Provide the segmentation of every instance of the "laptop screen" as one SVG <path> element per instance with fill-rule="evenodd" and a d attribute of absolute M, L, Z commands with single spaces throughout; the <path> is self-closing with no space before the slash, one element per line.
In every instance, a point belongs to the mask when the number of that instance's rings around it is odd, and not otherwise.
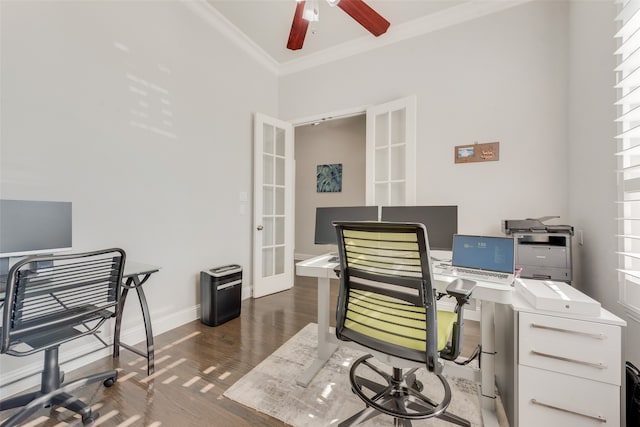
<path fill-rule="evenodd" d="M 470 268 L 508 273 L 514 273 L 514 242 L 513 238 L 507 237 L 494 237 L 462 235 L 454 234 L 452 257 L 452 266 Z"/>

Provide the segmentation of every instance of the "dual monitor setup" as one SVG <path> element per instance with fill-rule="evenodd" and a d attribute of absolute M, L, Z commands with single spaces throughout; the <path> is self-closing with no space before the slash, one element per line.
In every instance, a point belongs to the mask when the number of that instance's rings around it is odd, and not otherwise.
<path fill-rule="evenodd" d="M 316 207 L 315 238 L 313 243 L 323 245 L 337 245 L 337 236 L 333 221 L 382 221 L 423 223 L 427 229 L 430 249 L 437 250 L 452 251 L 453 237 L 457 232 L 458 222 L 458 206 L 381 206 L 357 206 L 355 207 Z"/>
<path fill-rule="evenodd" d="M 314 243 L 321 245 L 337 245 L 337 234 L 332 221 L 377 221 L 423 223 L 427 230 L 429 246 L 432 251 L 448 251 L 452 253 L 451 266 L 455 268 L 463 268 L 481 271 L 493 271 L 503 273 L 513 274 L 515 269 L 514 256 L 514 242 L 512 237 L 475 236 L 458 234 L 458 206 L 357 206 L 355 207 L 316 207 L 315 235 Z"/>

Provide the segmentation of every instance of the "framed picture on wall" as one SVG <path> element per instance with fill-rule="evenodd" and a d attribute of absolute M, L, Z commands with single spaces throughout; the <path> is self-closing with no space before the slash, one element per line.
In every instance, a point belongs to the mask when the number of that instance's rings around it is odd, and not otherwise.
<path fill-rule="evenodd" d="M 342 164 L 322 164 L 317 166 L 316 174 L 317 188 L 317 192 L 341 192 L 342 188 Z"/>
<path fill-rule="evenodd" d="M 480 162 L 495 161 L 499 161 L 499 142 L 491 142 L 489 143 L 478 143 L 467 145 L 455 146 L 454 157 L 455 163 L 463 163 Z"/>

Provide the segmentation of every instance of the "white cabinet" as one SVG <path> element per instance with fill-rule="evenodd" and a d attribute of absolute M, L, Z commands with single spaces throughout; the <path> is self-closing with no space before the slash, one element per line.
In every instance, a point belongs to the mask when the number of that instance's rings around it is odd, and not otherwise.
<path fill-rule="evenodd" d="M 587 427 L 592 426 L 620 426 L 620 389 L 622 374 L 621 345 L 621 327 L 625 322 L 602 309 L 600 316 L 590 318 L 586 316 L 575 318 L 563 313 L 555 314 L 548 312 L 543 313 L 524 309 L 516 306 L 517 322 L 516 332 L 517 360 L 515 364 L 515 425 L 520 427 L 539 426 Z"/>
<path fill-rule="evenodd" d="M 538 314 L 521 312 L 519 316 L 519 364 L 608 383 L 620 385 L 621 375 L 621 330 L 619 326 Z"/>
<path fill-rule="evenodd" d="M 567 427 L 612 426 L 618 427 L 620 423 L 620 386 L 600 382 L 530 367 L 520 364 L 519 371 L 519 426 L 546 426 L 550 427 L 557 426 Z"/>
<path fill-rule="evenodd" d="M 511 305 L 497 305 L 495 321 L 496 329 L 496 383 L 511 427 L 559 427 L 620 426 L 621 418 L 620 396 L 622 377 L 621 333 L 625 322 L 606 310 L 600 309 L 599 315 L 590 316 L 562 312 L 537 310 L 531 306 L 520 292 L 515 291 Z"/>

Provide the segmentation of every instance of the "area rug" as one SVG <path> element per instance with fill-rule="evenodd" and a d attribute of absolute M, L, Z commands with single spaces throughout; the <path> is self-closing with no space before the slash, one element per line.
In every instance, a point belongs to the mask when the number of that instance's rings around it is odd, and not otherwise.
<path fill-rule="evenodd" d="M 350 364 L 364 353 L 341 345 L 306 389 L 296 384 L 296 379 L 313 360 L 316 354 L 317 332 L 317 324 L 308 324 L 266 359 L 225 391 L 224 396 L 237 402 L 278 419 L 291 426 L 318 427 L 333 426 L 362 409 L 365 405 L 351 390 L 349 380 Z M 471 380 L 447 376 L 452 392 L 452 399 L 448 411 L 469 420 L 473 426 L 480 427 L 482 423 L 476 385 Z M 425 392 L 432 384 L 435 390 L 442 390 L 437 378 L 421 369 L 417 377 L 425 385 Z M 373 427 L 393 426 L 393 419 L 385 415 L 381 415 L 361 425 Z M 451 426 L 451 424 L 437 419 L 414 421 L 414 426 Z M 507 423 L 502 419 L 499 424 L 504 427 Z"/>

